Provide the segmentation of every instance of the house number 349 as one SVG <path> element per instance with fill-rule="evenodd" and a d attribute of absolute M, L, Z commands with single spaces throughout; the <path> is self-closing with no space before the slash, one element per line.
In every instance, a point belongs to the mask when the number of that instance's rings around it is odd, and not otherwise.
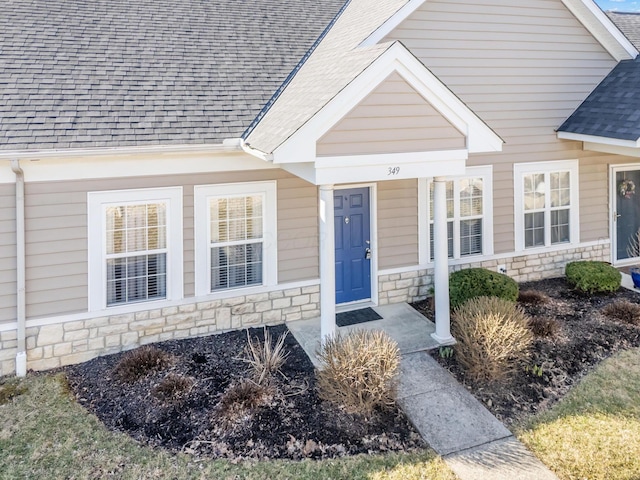
<path fill-rule="evenodd" d="M 388 167 L 388 170 L 387 175 L 390 176 L 394 176 L 398 175 L 400 171 L 400 167 L 396 166 L 397 167 Z"/>

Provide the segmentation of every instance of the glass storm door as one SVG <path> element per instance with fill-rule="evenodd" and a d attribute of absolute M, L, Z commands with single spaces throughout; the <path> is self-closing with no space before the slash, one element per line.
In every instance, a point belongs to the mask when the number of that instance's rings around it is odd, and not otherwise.
<path fill-rule="evenodd" d="M 614 220 L 615 240 L 614 255 L 615 261 L 622 261 L 640 257 L 640 170 L 615 171 L 615 183 L 614 188 L 615 204 Z"/>
<path fill-rule="evenodd" d="M 337 190 L 334 193 L 335 250 L 336 304 L 344 303 L 367 299 L 371 297 L 370 207 L 369 188 L 356 188 L 352 189 Z"/>

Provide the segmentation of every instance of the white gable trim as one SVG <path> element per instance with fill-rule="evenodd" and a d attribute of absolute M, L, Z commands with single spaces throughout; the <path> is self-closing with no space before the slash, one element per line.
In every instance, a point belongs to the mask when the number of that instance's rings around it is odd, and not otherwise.
<path fill-rule="evenodd" d="M 307 163 L 316 162 L 316 142 L 345 116 L 390 75 L 396 72 L 457 129 L 467 137 L 467 152 L 474 153 L 501 151 L 503 140 L 492 130 L 431 72 L 399 42 L 395 42 L 389 48 L 314 115 L 311 119 L 274 151 L 273 160 L 275 164 L 292 163 Z"/>
<path fill-rule="evenodd" d="M 593 0 L 561 0 L 572 13 L 611 55 L 618 61 L 635 58 L 639 53 L 633 45 L 595 3 Z M 423 4 L 428 0 L 409 0 L 406 4 L 361 43 L 361 47 L 371 46 L 379 43 Z"/>
<path fill-rule="evenodd" d="M 364 40 L 360 45 L 360 47 L 372 46 L 378 43 L 388 35 L 425 2 L 425 0 L 410 0 L 392 16 L 381 25 Z"/>
<path fill-rule="evenodd" d="M 637 50 L 634 46 L 615 25 L 610 19 L 596 4 L 593 0 L 562 0 L 565 5 L 585 27 L 618 62 L 623 60 L 635 58 L 638 54 Z"/>

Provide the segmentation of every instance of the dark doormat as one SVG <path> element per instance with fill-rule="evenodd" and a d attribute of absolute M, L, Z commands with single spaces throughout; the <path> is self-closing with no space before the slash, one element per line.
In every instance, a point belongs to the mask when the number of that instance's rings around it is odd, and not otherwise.
<path fill-rule="evenodd" d="M 338 327 L 343 327 L 366 322 L 371 321 L 382 319 L 382 317 L 378 314 L 371 308 L 367 307 L 362 309 L 346 312 L 336 314 L 336 323 Z"/>

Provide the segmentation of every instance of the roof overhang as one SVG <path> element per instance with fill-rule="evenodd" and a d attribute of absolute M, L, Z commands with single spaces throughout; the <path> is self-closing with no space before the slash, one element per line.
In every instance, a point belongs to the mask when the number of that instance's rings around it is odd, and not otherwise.
<path fill-rule="evenodd" d="M 381 180 L 462 174 L 468 154 L 502 151 L 503 140 L 414 56 L 400 42 L 396 42 L 358 75 L 288 139 L 273 152 L 269 159 L 283 168 L 315 184 Z M 450 123 L 466 137 L 466 148 L 462 150 L 451 150 L 337 157 L 317 157 L 316 142 L 334 126 L 390 75 L 395 71 Z"/>
<path fill-rule="evenodd" d="M 637 157 L 640 157 L 640 139 L 633 140 L 617 139 L 618 138 L 589 135 L 558 131 L 557 138 L 561 139 L 577 141 L 583 142 L 583 149 L 597 152 Z"/>
<path fill-rule="evenodd" d="M 639 54 L 634 46 L 596 4 L 593 0 L 561 0 L 565 5 L 585 27 L 617 61 L 634 58 Z M 406 4 L 362 42 L 361 46 L 367 46 L 374 45 L 380 42 L 423 4 L 429 0 L 409 0 Z"/>
<path fill-rule="evenodd" d="M 204 154 L 238 152 L 242 150 L 242 142 L 240 138 L 226 139 L 220 144 L 174 144 L 139 146 L 80 148 L 50 149 L 12 150 L 0 151 L 0 160 L 31 160 L 52 159 L 85 158 L 123 156 L 135 156 L 147 154 L 160 155 L 182 153 L 200 153 Z"/>

